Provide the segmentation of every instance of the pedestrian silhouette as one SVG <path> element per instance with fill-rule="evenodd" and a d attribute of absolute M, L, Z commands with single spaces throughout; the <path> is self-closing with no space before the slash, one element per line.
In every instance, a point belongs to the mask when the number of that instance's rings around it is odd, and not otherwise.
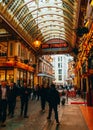
<path fill-rule="evenodd" d="M 50 120 L 51 119 L 52 111 L 53 109 L 55 114 L 56 123 L 59 124 L 58 113 L 58 106 L 60 103 L 60 97 L 58 92 L 55 87 L 55 84 L 52 84 L 50 88 L 47 96 L 48 96 L 49 108 L 48 116 L 47 119 Z"/>

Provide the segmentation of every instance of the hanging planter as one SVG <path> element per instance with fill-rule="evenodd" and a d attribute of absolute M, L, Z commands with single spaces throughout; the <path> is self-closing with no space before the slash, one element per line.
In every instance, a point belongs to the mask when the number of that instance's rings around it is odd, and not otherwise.
<path fill-rule="evenodd" d="M 76 30 L 76 34 L 80 37 L 82 37 L 85 33 L 86 35 L 89 31 L 87 27 L 80 27 Z"/>
<path fill-rule="evenodd" d="M 75 55 L 78 55 L 78 49 L 77 48 L 73 48 L 73 51 Z"/>
<path fill-rule="evenodd" d="M 26 64 L 28 64 L 29 60 L 27 59 L 25 59 L 24 62 Z"/>
<path fill-rule="evenodd" d="M 32 67 L 35 68 L 36 68 L 36 64 L 33 64 Z"/>

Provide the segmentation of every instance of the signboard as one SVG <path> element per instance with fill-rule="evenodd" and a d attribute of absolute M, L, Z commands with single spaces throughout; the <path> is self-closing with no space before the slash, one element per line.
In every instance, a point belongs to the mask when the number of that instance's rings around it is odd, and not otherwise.
<path fill-rule="evenodd" d="M 67 48 L 68 46 L 68 44 L 66 43 L 53 43 L 51 44 L 42 44 L 41 48 L 43 49 L 54 48 Z"/>
<path fill-rule="evenodd" d="M 52 52 L 54 53 L 58 53 L 56 54 L 61 53 L 63 52 L 64 53 L 68 51 L 69 47 L 68 43 L 65 41 L 61 39 L 55 38 L 56 39 L 52 39 L 41 45 L 42 53 L 48 54 Z"/>
<path fill-rule="evenodd" d="M 53 43 L 51 44 L 42 44 L 41 49 L 42 47 L 42 52 L 45 53 L 52 53 L 50 52 L 59 53 L 57 52 L 61 53 L 67 51 L 68 51 L 69 47 L 68 49 L 68 44 L 66 43 Z"/>

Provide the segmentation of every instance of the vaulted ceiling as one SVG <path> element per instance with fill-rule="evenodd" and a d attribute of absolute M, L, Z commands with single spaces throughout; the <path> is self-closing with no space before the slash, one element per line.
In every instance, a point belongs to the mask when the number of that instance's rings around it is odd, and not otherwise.
<path fill-rule="evenodd" d="M 36 39 L 40 40 L 42 45 L 41 46 L 38 51 L 43 53 L 42 54 L 56 53 L 54 54 L 62 53 L 71 53 L 73 49 L 76 45 L 77 36 L 76 35 L 76 30 L 78 27 L 80 23 L 79 20 L 81 16 L 80 14 L 81 4 L 81 0 L 4 0 L 6 1 L 1 0 L 0 3 L 0 16 L 2 20 L 0 20 L 0 28 L 3 29 L 3 31 L 1 30 L 0 32 L 2 32 L 4 33 L 0 33 L 0 37 L 2 40 L 3 35 L 8 35 L 8 31 L 9 32 L 9 36 L 15 32 L 18 35 L 35 51 L 37 51 L 37 49 L 33 43 Z M 81 5 L 85 6 L 85 2 Z M 4 31 L 5 28 L 6 32 L 6 34 Z M 41 50 L 43 50 L 43 51 L 39 51 Z M 6 26 L 5 24 L 6 22 Z M 49 49 L 50 47 L 50 51 Z"/>

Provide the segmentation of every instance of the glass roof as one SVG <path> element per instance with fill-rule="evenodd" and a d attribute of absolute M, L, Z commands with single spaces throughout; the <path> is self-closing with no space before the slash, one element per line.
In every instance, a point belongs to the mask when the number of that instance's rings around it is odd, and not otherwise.
<path fill-rule="evenodd" d="M 75 31 L 73 31 L 77 28 L 78 22 L 79 5 L 80 1 L 78 0 L 6 0 L 3 2 L 6 6 L 6 9 L 13 15 L 11 20 L 15 19 L 18 21 L 16 27 L 21 26 L 23 29 L 23 31 L 26 31 L 28 35 L 30 35 L 33 40 L 37 39 L 41 40 L 42 44 L 47 43 L 49 40 L 54 39 L 60 39 L 68 43 L 72 47 L 74 47 L 75 43 L 75 37 L 76 39 Z M 2 0 L 0 1 L 1 3 L 2 1 Z"/>

